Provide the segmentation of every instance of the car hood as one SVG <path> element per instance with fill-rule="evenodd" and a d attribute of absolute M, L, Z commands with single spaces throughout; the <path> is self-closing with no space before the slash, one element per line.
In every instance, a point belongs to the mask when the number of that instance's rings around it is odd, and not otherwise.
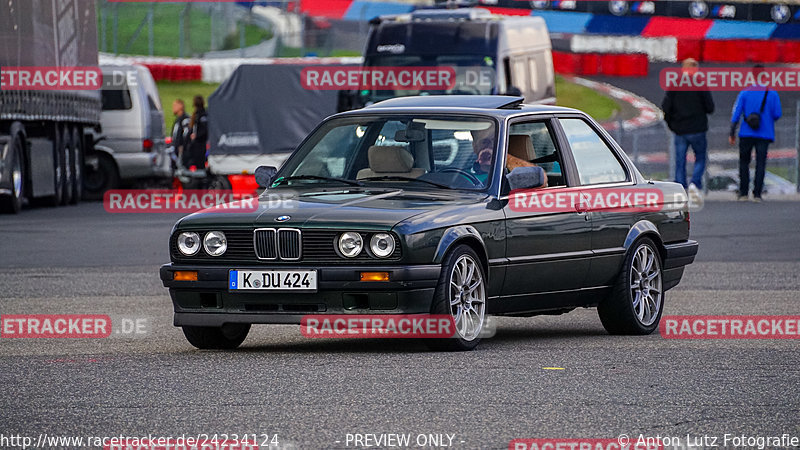
<path fill-rule="evenodd" d="M 265 192 L 259 199 L 257 210 L 248 212 L 225 212 L 206 210 L 187 216 L 179 222 L 180 227 L 231 226 L 326 228 L 352 228 L 368 230 L 389 230 L 400 222 L 420 214 L 443 208 L 475 203 L 486 195 L 461 191 L 439 191 L 433 192 L 396 189 L 355 189 L 291 191 L 287 189 L 277 189 Z"/>

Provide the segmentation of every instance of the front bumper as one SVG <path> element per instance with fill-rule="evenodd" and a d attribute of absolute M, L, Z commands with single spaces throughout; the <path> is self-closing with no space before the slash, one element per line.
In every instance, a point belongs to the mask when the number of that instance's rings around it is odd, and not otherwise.
<path fill-rule="evenodd" d="M 169 289 L 174 308 L 174 325 L 209 326 L 220 326 L 225 323 L 299 323 L 304 314 L 414 314 L 429 313 L 433 296 L 441 269 L 440 265 L 386 266 L 317 266 L 318 288 L 316 292 L 237 292 L 228 290 L 228 274 L 231 269 L 249 270 L 284 269 L 310 269 L 306 267 L 284 265 L 272 267 L 218 266 L 196 266 L 172 263 L 161 266 L 160 275 L 163 285 Z M 389 282 L 370 282 L 360 281 L 360 271 L 389 272 Z M 175 281 L 172 274 L 176 271 L 198 271 L 197 281 Z"/>

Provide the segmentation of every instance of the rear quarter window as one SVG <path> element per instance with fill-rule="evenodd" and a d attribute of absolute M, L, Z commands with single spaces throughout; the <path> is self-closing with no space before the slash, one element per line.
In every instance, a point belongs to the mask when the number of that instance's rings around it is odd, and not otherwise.
<path fill-rule="evenodd" d="M 128 110 L 132 109 L 132 103 L 129 90 L 125 89 L 111 89 L 107 90 L 103 89 L 101 94 L 102 102 L 102 111 L 115 111 Z"/>

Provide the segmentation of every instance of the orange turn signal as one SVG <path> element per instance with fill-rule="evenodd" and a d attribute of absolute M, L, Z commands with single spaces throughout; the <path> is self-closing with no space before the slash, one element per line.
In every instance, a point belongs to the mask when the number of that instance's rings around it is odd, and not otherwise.
<path fill-rule="evenodd" d="M 389 281 L 389 272 L 360 272 L 360 281 Z"/>
<path fill-rule="evenodd" d="M 175 271 L 173 274 L 173 281 L 198 281 L 198 275 L 197 271 Z"/>

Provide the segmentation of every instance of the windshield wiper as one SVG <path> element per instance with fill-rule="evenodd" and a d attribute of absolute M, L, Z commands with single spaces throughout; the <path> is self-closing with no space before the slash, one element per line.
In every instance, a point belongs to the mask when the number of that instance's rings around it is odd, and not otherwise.
<path fill-rule="evenodd" d="M 433 182 L 428 180 L 410 177 L 389 175 L 387 176 L 379 176 L 363 178 L 359 179 L 362 181 L 388 181 L 393 180 L 412 181 L 421 182 L 441 188 L 448 189 L 455 189 L 452 187 L 444 184 Z"/>
<path fill-rule="evenodd" d="M 328 181 L 332 181 L 341 183 L 353 186 L 363 186 L 363 183 L 358 181 L 350 180 L 344 178 L 330 177 L 314 175 L 298 175 L 294 176 L 281 177 L 274 182 L 276 186 L 284 182 L 296 180 L 311 180 Z"/>

